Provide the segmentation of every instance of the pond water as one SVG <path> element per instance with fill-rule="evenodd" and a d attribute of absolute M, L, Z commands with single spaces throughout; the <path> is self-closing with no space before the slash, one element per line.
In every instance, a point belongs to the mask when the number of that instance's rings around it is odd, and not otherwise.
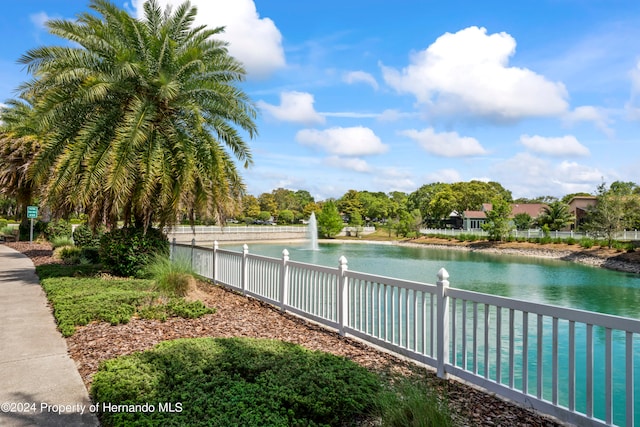
<path fill-rule="evenodd" d="M 290 243 L 286 244 L 249 244 L 249 252 L 281 259 L 283 249 L 288 249 L 291 260 L 327 266 L 338 266 L 339 256 L 345 256 L 351 270 L 428 283 L 436 283 L 437 273 L 443 266 L 449 273 L 451 287 L 536 302 L 586 310 L 640 319 L 640 275 L 620 272 L 559 260 L 510 255 L 394 245 L 341 243 L 321 243 L 318 251 L 308 250 L 306 243 Z M 222 248 L 241 251 L 241 245 L 226 245 Z"/>

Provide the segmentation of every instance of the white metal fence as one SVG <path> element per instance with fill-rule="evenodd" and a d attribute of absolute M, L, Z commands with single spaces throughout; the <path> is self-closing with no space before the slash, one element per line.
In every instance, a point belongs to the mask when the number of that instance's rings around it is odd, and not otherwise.
<path fill-rule="evenodd" d="M 440 269 L 436 284 L 420 283 L 348 270 L 347 260 L 342 256 L 335 268 L 292 261 L 285 249 L 281 259 L 250 254 L 245 244 L 242 252 L 219 249 L 216 242 L 212 248 L 175 244 L 171 248 L 172 259 L 189 258 L 197 273 L 218 283 L 335 329 L 342 334 L 356 337 L 435 368 L 441 378 L 445 378 L 450 374 L 532 408 L 577 425 L 640 425 L 640 402 L 636 401 L 640 385 L 640 320 L 534 303 L 451 288 L 446 270 Z"/>
<path fill-rule="evenodd" d="M 164 228 L 165 233 L 170 234 L 201 234 L 224 233 L 230 234 L 251 233 L 288 233 L 292 232 L 299 233 L 307 232 L 307 226 L 280 226 L 274 225 L 252 226 L 196 226 L 192 227 L 187 225 L 188 226 L 177 226 Z"/>

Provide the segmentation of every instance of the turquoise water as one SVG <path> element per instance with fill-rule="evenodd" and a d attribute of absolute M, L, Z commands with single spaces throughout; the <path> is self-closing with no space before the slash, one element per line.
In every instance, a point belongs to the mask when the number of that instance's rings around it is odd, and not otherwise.
<path fill-rule="evenodd" d="M 346 256 L 350 270 L 430 283 L 436 283 L 437 273 L 443 266 L 449 273 L 451 287 L 536 302 L 586 310 L 640 319 L 640 275 L 614 271 L 558 260 L 463 251 L 376 244 L 323 243 L 318 251 L 307 250 L 305 244 L 259 244 L 249 245 L 249 252 L 281 259 L 283 249 L 288 249 L 291 260 L 337 267 L 340 256 Z M 229 249 L 241 251 L 240 246 L 222 246 Z"/>
<path fill-rule="evenodd" d="M 371 244 L 323 243 L 318 251 L 308 250 L 305 244 L 250 244 L 248 252 L 280 258 L 285 247 L 289 252 L 290 260 L 337 267 L 340 256 L 346 256 L 350 270 L 430 283 L 436 283 L 438 270 L 443 267 L 450 273 L 450 287 L 497 295 L 538 303 L 554 305 L 640 319 L 640 275 L 619 272 L 558 260 L 441 249 Z M 614 378 L 614 424 L 625 425 L 624 400 L 624 389 L 627 380 L 622 369 L 625 362 L 623 333 L 613 332 Z M 596 401 L 604 401 L 604 329 L 594 328 L 594 415 L 602 420 L 605 416 L 604 406 Z M 562 321 L 559 328 L 560 344 L 559 367 L 560 377 L 559 400 L 566 407 L 568 357 L 565 338 L 568 334 L 568 324 Z M 536 355 L 535 319 L 531 319 L 529 345 L 529 392 L 535 395 Z M 580 369 L 576 372 L 576 409 L 585 413 L 586 379 Z M 551 338 L 546 331 L 543 338 L 544 355 L 543 366 L 551 366 Z M 551 400 L 550 369 L 545 368 L 543 398 Z M 576 344 L 578 349 L 585 346 L 584 325 L 576 325 Z M 636 358 L 634 381 L 636 390 L 640 390 L 640 359 Z M 640 396 L 635 395 L 635 425 L 640 425 Z M 576 367 L 585 366 L 585 353 L 579 350 L 576 355 Z M 516 374 L 521 373 L 522 354 L 515 354 Z M 640 339 L 636 336 L 634 340 L 634 354 L 640 354 Z M 478 373 L 484 373 L 483 356 L 479 354 Z M 502 380 L 507 379 L 506 360 L 503 358 Z M 545 318 L 543 330 L 550 331 L 551 319 Z M 459 344 L 456 360 L 459 364 L 463 356 Z M 468 346 L 467 357 L 469 364 L 474 359 Z M 495 366 L 490 366 L 490 377 L 495 377 Z M 240 246 L 222 246 L 240 252 Z M 516 388 L 522 381 L 521 374 L 515 381 Z M 489 359 L 495 360 L 495 349 Z M 504 322 L 508 315 L 505 311 L 502 316 Z M 516 318 L 516 330 L 520 322 Z M 506 325 L 501 332 L 506 334 Z"/>

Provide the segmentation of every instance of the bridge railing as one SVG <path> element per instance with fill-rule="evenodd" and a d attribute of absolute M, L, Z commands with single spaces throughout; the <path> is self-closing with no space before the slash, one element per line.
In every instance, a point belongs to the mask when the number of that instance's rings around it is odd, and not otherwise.
<path fill-rule="evenodd" d="M 281 259 L 250 254 L 246 244 L 241 252 L 220 249 L 216 244 L 210 248 L 176 244 L 171 246 L 171 259 L 189 258 L 197 273 L 218 283 L 267 302 L 338 331 L 433 367 L 441 378 L 454 376 L 519 403 L 577 425 L 640 425 L 640 339 L 640 320 L 542 304 L 451 288 L 447 270 L 440 269 L 435 285 L 347 270 L 347 260 L 342 256 L 335 268 L 291 261 L 285 249 Z"/>

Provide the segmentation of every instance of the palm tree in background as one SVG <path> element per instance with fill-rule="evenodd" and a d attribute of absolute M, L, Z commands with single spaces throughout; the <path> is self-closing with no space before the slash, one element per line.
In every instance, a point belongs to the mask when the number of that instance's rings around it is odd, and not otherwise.
<path fill-rule="evenodd" d="M 570 213 L 568 205 L 560 201 L 555 201 L 544 207 L 541 213 L 536 220 L 539 226 L 547 225 L 550 231 L 556 231 L 561 230 L 574 223 L 575 217 Z"/>
<path fill-rule="evenodd" d="M 20 88 L 23 97 L 35 100 L 35 117 L 47 136 L 32 168 L 32 177 L 43 184 L 43 197 L 54 213 L 74 209 L 84 209 L 93 225 L 104 222 L 113 227 L 118 219 L 124 220 L 124 224 L 148 227 L 152 221 L 162 225 L 175 223 L 181 213 L 212 216 L 219 219 L 238 202 L 245 189 L 235 163 L 236 159 L 246 167 L 251 163 L 251 154 L 241 132 L 253 138 L 257 132 L 255 123 L 256 111 L 249 97 L 236 86 L 246 76 L 242 65 L 227 53 L 226 43 L 217 38 L 224 29 L 193 26 L 196 10 L 187 2 L 174 9 L 161 10 L 155 0 L 144 3 L 144 19 L 139 21 L 106 0 L 91 0 L 90 7 L 96 14 L 81 13 L 75 21 L 51 20 L 47 24 L 50 33 L 72 42 L 64 46 L 42 47 L 28 51 L 19 60 L 35 78 Z"/>
<path fill-rule="evenodd" d="M 26 207 L 31 204 L 37 192 L 37 187 L 29 174 L 29 169 L 32 165 L 35 158 L 40 149 L 39 133 L 34 127 L 30 119 L 33 114 L 33 109 L 30 103 L 20 100 L 8 100 L 5 107 L 0 108 L 0 194 L 15 199 L 17 211 L 21 218 L 26 222 Z"/>

